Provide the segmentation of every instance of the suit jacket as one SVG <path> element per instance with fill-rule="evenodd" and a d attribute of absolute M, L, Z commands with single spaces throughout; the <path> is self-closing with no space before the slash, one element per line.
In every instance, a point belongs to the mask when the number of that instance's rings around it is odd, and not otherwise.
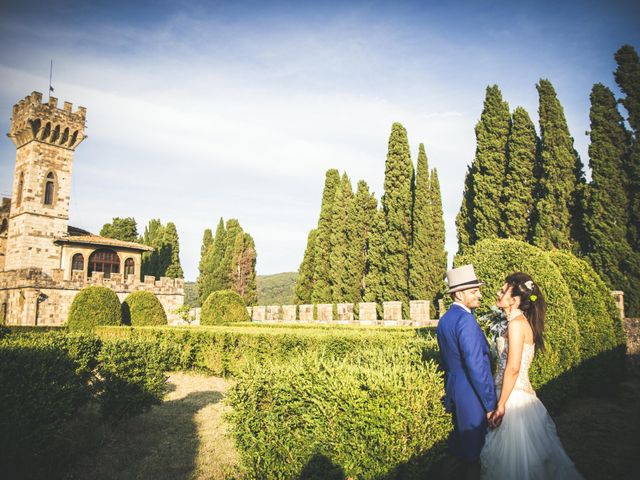
<path fill-rule="evenodd" d="M 460 306 L 454 304 L 438 322 L 437 334 L 442 366 L 445 372 L 445 408 L 453 414 L 454 428 L 449 438 L 449 449 L 451 454 L 464 460 L 473 461 L 478 459 L 483 445 L 487 426 L 486 413 L 496 408 L 496 398 L 494 384 L 491 372 L 488 343 L 473 314 L 468 312 Z"/>

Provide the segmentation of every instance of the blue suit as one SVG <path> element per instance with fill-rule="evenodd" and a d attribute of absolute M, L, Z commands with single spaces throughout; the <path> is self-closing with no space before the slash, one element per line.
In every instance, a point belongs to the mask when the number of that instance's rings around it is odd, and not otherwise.
<path fill-rule="evenodd" d="M 496 409 L 496 396 L 491 372 L 488 343 L 473 314 L 455 303 L 438 322 L 437 334 L 442 366 L 445 372 L 445 409 L 453 414 L 454 429 L 449 436 L 449 453 L 460 459 L 471 462 L 478 460 L 483 446 L 487 427 L 486 413 Z"/>

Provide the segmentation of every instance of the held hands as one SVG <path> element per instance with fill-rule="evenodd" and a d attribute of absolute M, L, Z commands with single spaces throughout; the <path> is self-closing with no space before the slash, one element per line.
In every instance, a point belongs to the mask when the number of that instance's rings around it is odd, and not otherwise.
<path fill-rule="evenodd" d="M 489 412 L 486 414 L 489 426 L 489 428 L 494 429 L 500 426 L 505 413 L 505 409 L 504 405 L 499 404 L 496 410 Z"/>

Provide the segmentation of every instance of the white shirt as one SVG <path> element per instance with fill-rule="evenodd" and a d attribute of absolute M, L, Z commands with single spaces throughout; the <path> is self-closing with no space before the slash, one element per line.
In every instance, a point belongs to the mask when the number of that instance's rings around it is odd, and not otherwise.
<path fill-rule="evenodd" d="M 458 302 L 453 302 L 453 305 L 457 305 L 461 307 L 469 313 L 471 313 L 471 310 L 466 306 L 465 305 Z"/>

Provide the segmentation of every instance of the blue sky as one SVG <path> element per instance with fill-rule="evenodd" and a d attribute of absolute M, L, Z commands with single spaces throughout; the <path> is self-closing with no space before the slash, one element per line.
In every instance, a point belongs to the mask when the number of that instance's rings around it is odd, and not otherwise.
<path fill-rule="evenodd" d="M 53 82 L 58 99 L 87 107 L 87 140 L 76 150 L 70 217 L 70 224 L 96 232 L 114 216 L 136 218 L 140 233 L 151 218 L 175 222 L 180 236 L 182 264 L 188 281 L 196 278 L 203 230 L 215 227 L 219 218 L 236 218 L 257 242 L 259 274 L 298 270 L 309 230 L 317 223 L 325 170 L 332 167 L 348 173 L 354 185 L 363 178 L 380 199 L 388 137 L 392 123 L 399 120 L 407 129 L 415 163 L 419 143 L 424 143 L 431 167 L 439 169 L 450 255 L 456 252 L 455 216 L 461 203 L 464 175 L 475 151 L 474 126 L 480 116 L 486 85 L 498 84 L 512 109 L 521 104 L 537 123 L 536 81 L 547 77 L 554 84 L 583 162 L 588 164 L 589 94 L 592 84 L 600 81 L 615 90 L 613 53 L 625 42 L 640 48 L 640 5 L 636 2 L 494 2 L 474 1 L 450 2 L 171 2 L 3 1 L 0 5 L 0 127 L 7 133 L 12 105 L 34 90 L 47 93 L 50 58 L 54 61 Z M 0 140 L 0 193 L 10 195 L 16 150 L 9 139 Z"/>

